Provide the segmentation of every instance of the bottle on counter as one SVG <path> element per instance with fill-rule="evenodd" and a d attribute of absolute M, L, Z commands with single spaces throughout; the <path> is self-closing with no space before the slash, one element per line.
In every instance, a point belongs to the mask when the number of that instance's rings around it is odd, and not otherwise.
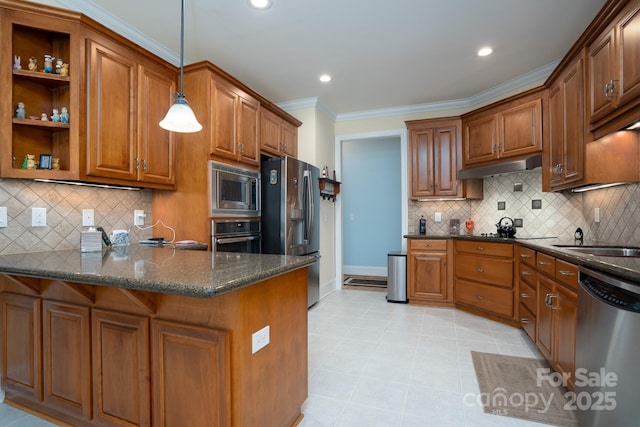
<path fill-rule="evenodd" d="M 422 214 L 419 220 L 419 234 L 421 235 L 425 235 L 426 233 L 426 220 Z"/>

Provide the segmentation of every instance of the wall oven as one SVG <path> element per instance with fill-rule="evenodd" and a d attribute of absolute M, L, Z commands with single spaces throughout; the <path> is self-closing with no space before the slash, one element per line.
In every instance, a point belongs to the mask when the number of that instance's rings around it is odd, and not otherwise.
<path fill-rule="evenodd" d="M 260 217 L 261 213 L 260 204 L 261 178 L 259 172 L 228 165 L 213 161 L 209 161 L 209 186 L 210 208 L 210 217 L 214 218 L 219 217 Z"/>
<path fill-rule="evenodd" d="M 260 220 L 214 220 L 212 223 L 212 250 L 214 253 L 221 252 L 249 253 L 261 253 L 261 235 Z"/>

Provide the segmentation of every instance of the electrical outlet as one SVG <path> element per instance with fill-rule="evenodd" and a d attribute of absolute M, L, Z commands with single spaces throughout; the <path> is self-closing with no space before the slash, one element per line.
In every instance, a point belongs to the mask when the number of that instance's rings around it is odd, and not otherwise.
<path fill-rule="evenodd" d="M 46 208 L 32 208 L 32 227 L 44 227 L 47 225 L 46 222 Z"/>
<path fill-rule="evenodd" d="M 594 221 L 595 223 L 599 223 L 600 221 L 600 210 L 597 206 L 595 209 L 594 207 Z"/>
<path fill-rule="evenodd" d="M 146 214 L 145 214 L 144 210 L 134 210 L 134 225 L 139 226 L 144 226 Z"/>
<path fill-rule="evenodd" d="M 256 332 L 252 335 L 252 354 L 254 354 L 261 349 L 268 345 L 270 341 L 270 326 L 266 326 L 260 330 Z"/>
<path fill-rule="evenodd" d="M 94 210 L 92 209 L 83 209 L 82 212 L 82 226 L 86 227 L 90 227 L 94 226 Z"/>
<path fill-rule="evenodd" d="M 7 208 L 5 207 L 0 207 L 0 227 L 7 227 L 8 225 L 7 212 Z"/>
<path fill-rule="evenodd" d="M 440 212 L 436 212 L 435 214 L 434 221 L 437 222 L 441 222 L 442 220 L 442 213 Z"/>

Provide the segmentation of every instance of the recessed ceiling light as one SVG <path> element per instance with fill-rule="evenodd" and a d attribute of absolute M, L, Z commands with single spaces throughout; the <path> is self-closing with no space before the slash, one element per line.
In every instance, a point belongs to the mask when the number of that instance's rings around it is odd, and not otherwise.
<path fill-rule="evenodd" d="M 477 52 L 478 56 L 487 56 L 491 54 L 493 50 L 489 47 L 483 47 Z"/>
<path fill-rule="evenodd" d="M 331 81 L 331 76 L 327 74 L 324 74 L 319 77 L 319 79 L 320 81 L 326 83 Z"/>
<path fill-rule="evenodd" d="M 272 4 L 272 0 L 249 0 L 249 3 L 251 7 L 262 10 L 270 8 Z"/>

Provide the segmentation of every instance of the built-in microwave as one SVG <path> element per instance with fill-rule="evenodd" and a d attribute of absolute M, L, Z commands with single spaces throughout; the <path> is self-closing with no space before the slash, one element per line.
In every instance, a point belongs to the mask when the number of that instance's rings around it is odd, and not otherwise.
<path fill-rule="evenodd" d="M 260 204 L 261 178 L 259 172 L 228 165 L 210 160 L 209 167 L 210 217 L 259 217 L 261 214 Z"/>

